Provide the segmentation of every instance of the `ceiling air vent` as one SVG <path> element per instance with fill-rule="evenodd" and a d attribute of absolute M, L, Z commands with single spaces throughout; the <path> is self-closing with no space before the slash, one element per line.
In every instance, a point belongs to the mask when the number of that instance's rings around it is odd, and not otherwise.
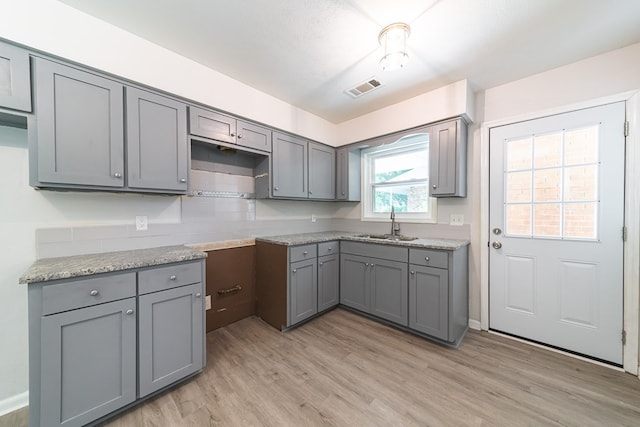
<path fill-rule="evenodd" d="M 374 77 L 369 79 L 368 80 L 358 84 L 351 88 L 346 90 L 345 92 L 355 98 L 359 97 L 369 92 L 373 91 L 373 90 L 382 86 L 381 82 Z"/>

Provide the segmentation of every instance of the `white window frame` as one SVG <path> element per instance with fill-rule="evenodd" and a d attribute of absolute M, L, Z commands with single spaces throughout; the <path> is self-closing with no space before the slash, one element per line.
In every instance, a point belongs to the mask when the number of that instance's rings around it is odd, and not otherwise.
<path fill-rule="evenodd" d="M 391 144 L 362 149 L 361 154 L 363 175 L 362 184 L 361 221 L 367 221 L 388 222 L 390 219 L 390 213 L 377 213 L 373 212 L 373 173 L 372 160 L 381 155 L 393 152 L 399 153 L 415 149 L 418 145 L 427 144 L 427 152 L 428 150 L 428 142 L 425 143 L 420 137 L 420 141 L 416 141 L 418 136 L 424 136 L 429 137 L 428 133 L 423 132 L 415 134 L 406 135 Z M 429 196 L 428 201 L 428 211 L 425 213 L 412 213 L 396 212 L 396 222 L 415 223 L 437 223 L 437 199 Z M 427 176 L 426 183 L 428 188 L 429 180 Z M 429 159 L 427 159 L 427 169 L 429 166 Z"/>

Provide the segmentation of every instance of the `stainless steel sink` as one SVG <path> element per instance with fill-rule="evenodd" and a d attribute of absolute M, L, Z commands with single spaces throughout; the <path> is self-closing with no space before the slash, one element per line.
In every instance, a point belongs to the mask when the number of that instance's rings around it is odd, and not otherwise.
<path fill-rule="evenodd" d="M 398 235 L 384 234 L 378 235 L 380 234 L 369 234 L 371 235 L 367 235 L 359 236 L 365 238 L 381 240 L 404 241 L 412 241 L 417 239 L 417 237 L 413 237 Z"/>

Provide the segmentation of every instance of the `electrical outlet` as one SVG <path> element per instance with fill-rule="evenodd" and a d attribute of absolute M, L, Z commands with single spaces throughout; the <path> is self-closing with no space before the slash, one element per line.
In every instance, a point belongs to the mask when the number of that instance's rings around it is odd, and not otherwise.
<path fill-rule="evenodd" d="M 135 223 L 136 221 L 136 230 L 139 231 L 144 231 L 148 229 L 148 220 L 147 216 L 136 216 Z"/>
<path fill-rule="evenodd" d="M 464 223 L 464 215 L 462 214 L 451 214 L 450 217 L 450 225 L 462 226 Z"/>
<path fill-rule="evenodd" d="M 212 303 L 211 300 L 211 295 L 207 295 L 205 300 L 206 306 L 206 310 L 212 309 L 211 308 Z"/>
<path fill-rule="evenodd" d="M 314 222 L 315 223 L 317 219 L 316 215 L 314 214 L 312 214 L 311 217 L 311 222 Z"/>

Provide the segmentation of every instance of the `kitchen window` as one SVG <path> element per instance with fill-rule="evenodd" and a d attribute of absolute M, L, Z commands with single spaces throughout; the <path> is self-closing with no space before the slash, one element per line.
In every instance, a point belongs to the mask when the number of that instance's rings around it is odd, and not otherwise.
<path fill-rule="evenodd" d="M 363 187 L 362 219 L 374 221 L 379 220 L 389 220 L 392 205 L 398 221 L 436 223 L 436 200 L 429 197 L 428 185 L 429 181 L 429 134 L 421 133 L 404 137 L 391 144 L 364 149 L 362 153 L 364 174 Z"/>

